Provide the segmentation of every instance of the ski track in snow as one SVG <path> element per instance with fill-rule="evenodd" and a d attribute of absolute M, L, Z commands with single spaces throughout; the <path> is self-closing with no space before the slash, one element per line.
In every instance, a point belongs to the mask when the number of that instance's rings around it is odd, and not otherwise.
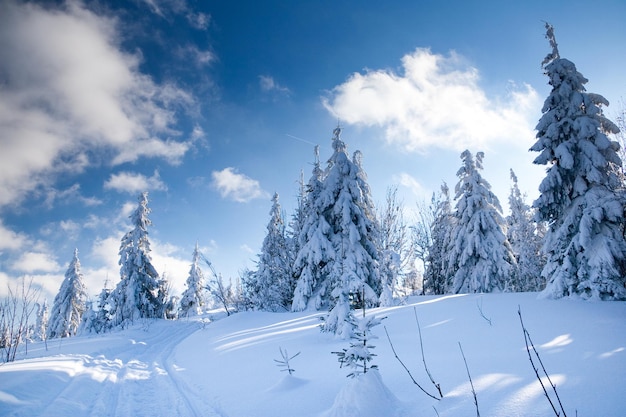
<path fill-rule="evenodd" d="M 94 356 L 84 355 L 59 356 L 59 366 L 50 374 L 52 382 L 43 381 L 48 398 L 35 401 L 16 399 L 28 405 L 5 415 L 0 402 L 0 415 L 17 416 L 37 415 L 44 416 L 72 416 L 79 415 L 120 417 L 135 416 L 152 416 L 163 415 L 221 417 L 205 399 L 197 396 L 178 375 L 179 371 L 171 356 L 176 346 L 199 328 L 197 322 L 183 323 L 155 322 L 148 324 L 148 329 L 132 331 L 130 338 L 112 347 L 106 345 Z M 17 370 L 37 369 L 37 360 L 26 359 Z M 10 378 L 11 368 L 0 379 Z M 53 347 L 56 341 L 50 341 Z"/>

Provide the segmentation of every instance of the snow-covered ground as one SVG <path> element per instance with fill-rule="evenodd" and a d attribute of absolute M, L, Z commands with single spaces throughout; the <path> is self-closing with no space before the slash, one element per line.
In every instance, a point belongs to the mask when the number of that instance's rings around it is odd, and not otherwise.
<path fill-rule="evenodd" d="M 0 366 L 0 416 L 187 416 L 272 417 L 329 416 L 476 416 L 474 400 L 458 341 L 462 346 L 476 392 L 481 416 L 554 416 L 529 361 L 517 312 L 520 305 L 525 324 L 554 383 L 568 416 L 626 416 L 626 302 L 553 301 L 537 299 L 536 293 L 414 297 L 401 307 L 373 309 L 367 313 L 388 317 L 373 331 L 379 338 L 373 341 L 379 373 L 372 372 L 355 379 L 347 378 L 348 370 L 339 368 L 335 352 L 349 344 L 318 331 L 320 313 L 277 313 L 245 312 L 208 323 L 208 319 L 145 322 L 123 331 L 108 334 L 49 341 L 47 352 L 41 343 L 28 346 L 28 355 L 20 354 L 17 361 Z M 424 371 L 414 310 L 420 319 L 426 363 L 435 381 L 441 385 L 444 398 L 438 402 L 420 391 L 394 356 L 383 327 L 387 328 L 396 350 L 417 381 L 432 394 L 437 393 Z M 290 355 L 301 352 L 291 363 L 296 372 L 291 376 L 277 368 L 275 359 L 281 359 L 279 348 L 286 349 Z"/>

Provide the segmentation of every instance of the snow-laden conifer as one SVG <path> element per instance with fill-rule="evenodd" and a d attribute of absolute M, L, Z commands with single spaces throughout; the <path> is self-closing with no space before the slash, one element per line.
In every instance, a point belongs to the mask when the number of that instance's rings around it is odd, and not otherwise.
<path fill-rule="evenodd" d="M 152 223 L 148 216 L 151 211 L 148 207 L 148 193 L 144 192 L 139 197 L 137 207 L 130 217 L 133 229 L 123 236 L 119 252 L 120 258 L 119 262 L 121 279 L 110 296 L 110 305 L 112 306 L 115 325 L 124 325 L 140 318 L 154 318 L 161 317 L 163 313 L 163 286 L 159 281 L 159 275 L 151 263 L 150 248 L 147 229 Z"/>
<path fill-rule="evenodd" d="M 86 305 L 87 295 L 77 249 L 75 249 L 73 257 L 65 274 L 64 280 L 54 300 L 52 308 L 50 312 L 47 334 L 49 339 L 74 336 L 77 332 L 81 323 L 82 316 L 86 310 Z"/>
<path fill-rule="evenodd" d="M 199 250 L 198 243 L 196 243 L 192 257 L 192 262 L 186 282 L 186 288 L 181 297 L 180 302 L 180 316 L 184 317 L 192 315 L 198 315 L 202 313 L 202 310 L 206 303 L 205 291 L 206 293 L 206 281 L 202 269 L 200 268 L 201 254 Z"/>
<path fill-rule="evenodd" d="M 34 332 L 34 336 L 35 340 L 45 341 L 47 338 L 47 332 L 49 320 L 49 310 L 48 303 L 45 298 L 42 304 L 36 303 L 36 309 L 37 307 L 36 315 L 36 319 Z"/>
<path fill-rule="evenodd" d="M 79 334 L 88 333 L 99 333 L 107 331 L 111 329 L 113 325 L 111 311 L 113 311 L 112 301 L 113 300 L 111 296 L 112 290 L 106 287 L 108 280 L 100 293 L 94 307 L 94 302 L 87 302 L 87 309 L 83 316 L 81 324 L 78 332 Z"/>
<path fill-rule="evenodd" d="M 463 164 L 457 173 L 459 180 L 455 189 L 456 208 L 455 213 L 456 220 L 449 248 L 449 262 L 455 265 L 457 269 L 453 278 L 451 292 L 456 293 L 495 292 L 505 290 L 508 277 L 513 270 L 515 260 L 504 231 L 505 225 L 498 199 L 491 191 L 491 186 L 479 173 L 484 155 L 481 151 L 476 154 L 476 158 L 467 150 L 460 154 Z"/>
<path fill-rule="evenodd" d="M 541 291 L 545 286 L 545 282 L 541 276 L 541 271 L 545 263 L 545 259 L 541 251 L 543 239 L 542 229 L 537 227 L 537 223 L 534 221 L 531 207 L 525 202 L 525 198 L 519 189 L 517 176 L 511 169 L 510 174 L 513 183 L 509 197 L 510 215 L 506 217 L 507 225 L 507 237 L 517 262 L 517 267 L 513 275 L 508 290 L 513 291 Z"/>
<path fill-rule="evenodd" d="M 298 237 L 299 249 L 294 262 L 294 274 L 297 280 L 292 303 L 292 311 L 302 311 L 310 308 L 316 310 L 328 307 L 329 296 L 328 277 L 336 255 L 330 239 L 333 232 L 326 219 L 319 203 L 319 197 L 322 191 L 324 178 L 319 159 L 319 147 L 315 146 L 315 161 L 312 175 L 306 187 L 306 195 L 304 201 L 304 223 Z"/>
<path fill-rule="evenodd" d="M 617 126 L 603 115 L 601 107 L 609 102 L 598 94 L 587 93 L 584 86 L 588 80 L 578 72 L 574 63 L 560 57 L 552 26 L 546 23 L 547 34 L 552 50 L 542 63 L 552 89 L 542 108 L 543 115 L 537 126 L 537 140 L 530 150 L 540 153 L 533 163 L 548 166 L 547 173 L 539 188 L 540 195 L 533 205 L 537 211 L 537 220 L 548 222 L 549 227 L 543 248 L 547 261 L 542 274 L 548 282 L 542 294 L 547 297 L 556 298 L 574 295 L 592 299 L 613 300 L 626 299 L 626 243 L 624 239 L 624 202 L 620 195 L 621 182 L 619 175 L 620 159 L 617 154 L 618 144 L 608 139 L 607 134 L 619 132 Z"/>
<path fill-rule="evenodd" d="M 346 145 L 340 137 L 341 130 L 338 126 L 334 131 L 333 144 L 334 153 L 329 160 L 323 189 L 318 198 L 318 210 L 326 217 L 330 230 L 330 238 L 335 255 L 330 272 L 329 283 L 331 309 L 325 319 L 322 330 L 332 332 L 341 337 L 350 337 L 352 331 L 346 319 L 351 308 L 369 307 L 378 305 L 381 288 L 376 241 L 378 237 L 378 229 L 369 191 L 369 187 L 365 187 L 365 175 L 360 163 L 360 155 L 357 153 L 357 163 L 351 161 L 347 153 Z"/>
<path fill-rule="evenodd" d="M 283 214 L 279 200 L 279 196 L 276 192 L 272 199 L 272 207 L 270 211 L 270 219 L 257 264 L 257 269 L 247 276 L 243 284 L 246 298 L 256 309 L 268 311 L 282 311 L 291 309 L 292 301 L 295 285 L 291 270 L 289 251 Z"/>
<path fill-rule="evenodd" d="M 445 182 L 441 185 L 441 191 L 437 196 L 433 195 L 434 217 L 430 232 L 431 236 L 431 245 L 428 251 L 425 264 L 424 281 L 424 293 L 429 294 L 442 294 L 446 293 L 451 283 L 451 279 L 456 271 L 450 263 L 448 255 L 448 248 L 450 244 L 454 226 L 456 220 L 452 212 L 452 207 L 449 188 Z"/>

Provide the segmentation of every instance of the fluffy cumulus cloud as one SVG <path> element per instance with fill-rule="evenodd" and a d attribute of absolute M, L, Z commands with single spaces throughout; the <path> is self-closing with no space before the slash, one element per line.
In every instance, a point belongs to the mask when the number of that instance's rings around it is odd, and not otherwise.
<path fill-rule="evenodd" d="M 120 192 L 124 192 L 132 194 L 138 194 L 145 191 L 167 191 L 167 186 L 161 180 L 157 170 L 150 178 L 138 173 L 128 172 L 121 172 L 117 174 L 112 174 L 108 180 L 104 184 L 104 188 Z"/>
<path fill-rule="evenodd" d="M 11 268 L 16 271 L 27 273 L 42 272 L 50 273 L 60 271 L 61 267 L 50 254 L 41 252 L 25 252 L 16 260 L 12 263 Z"/>
<path fill-rule="evenodd" d="M 400 145 L 409 151 L 424 151 L 432 146 L 460 151 L 469 148 L 484 148 L 490 143 L 502 141 L 528 143 L 534 136 L 533 129 L 540 103 L 537 92 L 530 86 L 513 87 L 502 97 L 489 97 L 479 84 L 478 70 L 466 64 L 461 56 L 453 52 L 446 56 L 432 53 L 429 49 L 418 49 L 402 58 L 402 70 L 400 74 L 390 70 L 373 70 L 351 75 L 346 82 L 334 88 L 324 99 L 324 105 L 334 116 L 349 124 L 382 127 L 389 142 Z"/>
<path fill-rule="evenodd" d="M 223 198 L 227 198 L 239 202 L 247 202 L 256 198 L 269 198 L 269 194 L 262 189 L 258 181 L 237 172 L 235 168 L 228 167 L 220 171 L 216 171 L 212 172 L 212 186 L 217 189 Z"/>
<path fill-rule="evenodd" d="M 18 250 L 24 246 L 28 242 L 27 238 L 24 234 L 18 233 L 8 228 L 3 224 L 0 218 L 0 252 L 6 250 Z"/>
<path fill-rule="evenodd" d="M 32 3 L 20 3 L 9 0 L 0 2 L 0 145 L 2 149 L 0 158 L 0 206 L 16 201 L 38 186 L 49 185 L 56 172 L 82 172 L 92 161 L 94 155 L 106 150 L 114 164 L 134 161 L 141 157 L 163 158 L 173 164 L 179 163 L 190 146 L 175 129 L 177 121 L 174 108 L 193 104 L 192 96 L 174 85 L 158 84 L 139 70 L 140 59 L 138 54 L 129 54 L 121 50 L 119 38 L 119 23 L 116 19 L 97 15 L 84 8 L 80 2 L 67 2 L 61 9 L 44 8 Z"/>

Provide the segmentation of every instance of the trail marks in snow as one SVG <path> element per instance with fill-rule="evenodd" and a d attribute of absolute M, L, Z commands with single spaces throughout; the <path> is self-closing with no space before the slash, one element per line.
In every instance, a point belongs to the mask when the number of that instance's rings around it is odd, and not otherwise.
<path fill-rule="evenodd" d="M 0 414 L 8 416 L 36 415 L 45 416 L 86 416 L 109 416 L 113 417 L 171 415 L 182 416 L 220 416 L 213 407 L 187 387 L 179 374 L 184 370 L 173 362 L 172 353 L 175 347 L 200 327 L 194 322 L 178 322 L 156 321 L 149 324 L 149 329 L 138 327 L 118 334 L 113 339 L 111 335 L 86 338 L 91 342 L 80 347 L 87 352 L 83 354 L 60 354 L 43 358 L 27 359 L 0 366 Z M 59 350 L 76 353 L 76 346 L 72 346 L 72 340 L 67 340 Z M 34 371 L 37 375 L 37 381 L 31 377 Z M 52 348 L 47 354 L 53 354 L 56 349 Z"/>

